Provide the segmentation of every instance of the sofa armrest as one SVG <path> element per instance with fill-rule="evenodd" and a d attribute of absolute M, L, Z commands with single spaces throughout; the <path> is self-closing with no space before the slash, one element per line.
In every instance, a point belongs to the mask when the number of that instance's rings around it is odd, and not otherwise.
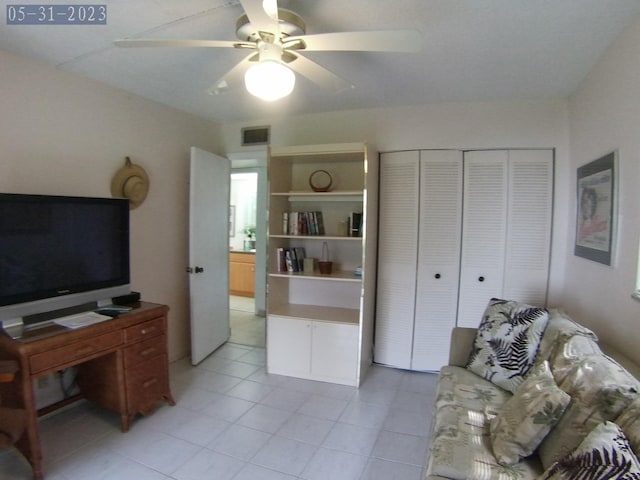
<path fill-rule="evenodd" d="M 456 366 L 465 367 L 472 349 L 477 330 L 476 328 L 458 327 L 454 327 L 452 331 L 450 342 L 449 365 Z"/>
<path fill-rule="evenodd" d="M 637 379 L 640 380 L 640 366 L 628 357 L 609 345 L 605 343 L 599 343 L 599 346 L 604 354 L 612 358 Z"/>

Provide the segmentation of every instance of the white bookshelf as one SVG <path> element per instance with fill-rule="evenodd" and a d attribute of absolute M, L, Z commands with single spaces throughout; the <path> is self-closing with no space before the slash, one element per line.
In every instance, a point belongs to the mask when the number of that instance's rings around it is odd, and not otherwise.
<path fill-rule="evenodd" d="M 358 386 L 371 361 L 375 280 L 376 216 L 369 213 L 377 211 L 377 184 L 378 156 L 363 144 L 338 144 L 280 148 L 271 150 L 269 161 L 268 296 L 267 313 L 267 366 L 268 372 Z M 322 274 L 317 270 L 291 272 L 279 266 L 278 249 L 303 249 L 307 258 L 321 259 L 325 242 L 328 246 L 333 267 L 331 274 Z M 325 235 L 298 235 L 285 231 L 283 218 L 293 212 L 322 212 Z M 309 184 L 309 177 L 317 169 L 331 173 L 333 184 L 329 192 L 314 192 Z M 348 236 L 347 220 L 353 212 L 363 214 L 361 236 Z M 334 347 L 339 344 L 343 354 L 338 355 Z M 362 275 L 354 274 L 360 266 Z"/>

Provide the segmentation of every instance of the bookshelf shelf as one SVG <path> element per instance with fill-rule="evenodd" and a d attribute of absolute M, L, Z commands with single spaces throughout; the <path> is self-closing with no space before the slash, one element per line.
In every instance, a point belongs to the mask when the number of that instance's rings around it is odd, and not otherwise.
<path fill-rule="evenodd" d="M 296 277 L 296 280 L 315 280 L 337 282 L 349 282 L 362 283 L 362 277 L 357 276 L 351 271 L 339 271 L 328 274 L 321 274 L 317 272 L 310 273 L 304 272 L 273 272 L 268 275 L 272 277 L 279 277 L 283 278 Z"/>
<path fill-rule="evenodd" d="M 354 325 L 359 325 L 359 309 L 352 309 L 302 304 L 285 304 L 273 308 L 271 315 L 282 317 L 288 317 L 296 319 L 319 321 L 333 323 L 342 323 Z"/>
<path fill-rule="evenodd" d="M 362 237 L 332 236 L 334 235 L 288 235 L 272 234 L 269 238 L 278 239 L 311 240 L 316 241 L 325 241 L 329 240 L 336 241 L 343 241 L 362 242 Z"/>
<path fill-rule="evenodd" d="M 270 194 L 274 197 L 286 197 L 288 201 L 293 202 L 361 202 L 363 199 L 363 190 L 358 191 L 347 191 L 315 192 L 296 191 L 282 192 L 273 192 Z"/>
<path fill-rule="evenodd" d="M 375 281 L 377 186 L 378 157 L 370 153 L 364 144 L 333 145 L 275 148 L 271 150 L 269 160 L 270 194 L 268 247 L 267 366 L 268 372 L 358 386 L 371 362 Z M 309 189 L 309 176 L 317 170 L 327 170 L 334 178 L 334 190 L 327 192 L 314 192 Z M 333 262 L 333 274 L 304 271 L 304 258 L 320 259 L 326 254 L 325 243 L 329 251 L 329 260 Z M 357 276 L 353 272 L 359 267 L 373 275 Z M 323 368 L 329 363 L 335 367 L 329 372 Z M 351 224 L 359 226 L 352 230 Z M 298 365 L 311 365 L 303 368 Z"/>

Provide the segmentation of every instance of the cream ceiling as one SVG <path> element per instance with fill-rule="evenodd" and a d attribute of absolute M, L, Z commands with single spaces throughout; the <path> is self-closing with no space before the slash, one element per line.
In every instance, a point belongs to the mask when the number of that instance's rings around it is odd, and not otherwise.
<path fill-rule="evenodd" d="M 308 34 L 330 32 L 407 28 L 421 31 L 423 49 L 418 53 L 317 52 L 307 56 L 352 83 L 356 88 L 338 93 L 323 90 L 304 78 L 298 77 L 294 94 L 271 105 L 252 97 L 242 88 L 220 95 L 207 95 L 206 90 L 248 52 L 242 50 L 215 48 L 120 48 L 113 45 L 115 38 L 135 37 L 235 40 L 235 21 L 243 12 L 238 0 L 97 0 L 108 7 L 107 26 L 32 26 L 0 25 L 0 49 L 37 59 L 62 70 L 76 73 L 217 122 L 248 121 L 271 116 L 312 113 L 339 110 L 450 102 L 556 98 L 570 95 L 610 44 L 640 10 L 640 0 L 281 0 L 279 6 L 293 10 L 305 19 Z"/>

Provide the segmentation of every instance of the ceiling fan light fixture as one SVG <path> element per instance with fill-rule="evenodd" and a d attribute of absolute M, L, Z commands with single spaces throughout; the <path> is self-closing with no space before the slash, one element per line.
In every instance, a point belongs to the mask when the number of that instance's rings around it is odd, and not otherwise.
<path fill-rule="evenodd" d="M 245 85 L 248 92 L 253 95 L 265 101 L 274 101 L 287 96 L 291 94 L 295 85 L 295 75 L 292 70 L 279 61 L 270 59 L 263 60 L 248 69 L 245 74 Z"/>

